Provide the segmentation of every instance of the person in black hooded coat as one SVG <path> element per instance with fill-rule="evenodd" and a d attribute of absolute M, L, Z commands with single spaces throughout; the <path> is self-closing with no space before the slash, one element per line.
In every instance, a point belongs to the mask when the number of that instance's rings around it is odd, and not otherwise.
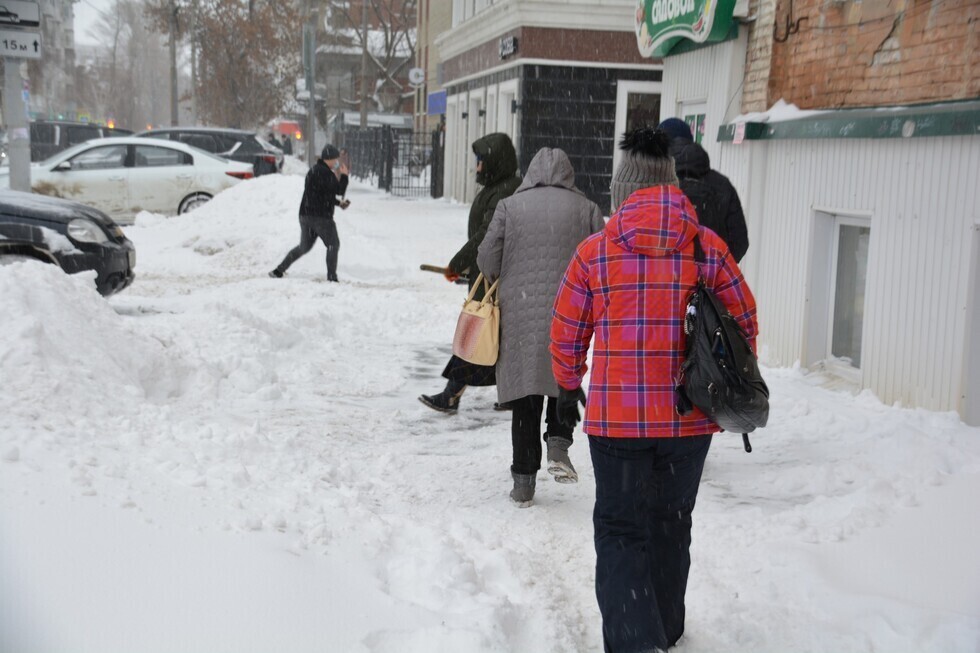
<path fill-rule="evenodd" d="M 478 250 L 487 232 L 498 202 L 514 193 L 521 184 L 521 178 L 517 175 L 519 167 L 515 149 L 510 137 L 503 133 L 491 133 L 476 140 L 471 147 L 478 161 L 476 179 L 483 187 L 475 197 L 469 213 L 467 234 L 469 238 L 447 265 L 446 279 L 454 281 L 464 274 L 468 276 L 471 289 L 480 272 L 477 263 Z M 448 380 L 444 390 L 436 394 L 418 396 L 421 402 L 432 409 L 448 413 L 455 413 L 461 397 L 467 386 L 491 386 L 496 384 L 495 366 L 483 366 L 470 363 L 453 355 L 443 372 L 443 377 Z M 483 298 L 483 288 L 477 288 L 475 295 L 476 300 Z"/>
<path fill-rule="evenodd" d="M 675 162 L 676 173 L 682 189 L 695 208 L 700 224 L 712 230 L 724 240 L 736 261 L 740 262 L 749 246 L 746 222 L 737 192 L 727 177 L 710 168 L 709 156 L 702 146 L 694 142 L 689 125 L 679 118 L 668 118 L 657 127 L 670 136 L 670 153 Z"/>

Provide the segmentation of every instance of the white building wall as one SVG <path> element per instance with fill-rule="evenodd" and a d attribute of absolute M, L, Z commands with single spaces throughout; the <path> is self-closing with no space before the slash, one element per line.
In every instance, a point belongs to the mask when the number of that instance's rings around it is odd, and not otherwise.
<path fill-rule="evenodd" d="M 683 117 L 685 105 L 705 105 L 706 123 L 705 137 L 702 145 L 708 153 L 715 168 L 728 175 L 726 170 L 719 168 L 716 163 L 720 155 L 720 146 L 717 139 L 719 126 L 728 123 L 739 114 L 741 103 L 741 87 L 746 51 L 747 29 L 734 40 L 666 58 L 663 70 L 661 108 L 661 120 L 672 117 Z"/>
<path fill-rule="evenodd" d="M 977 269 L 976 224 L 980 223 L 980 196 L 977 172 L 980 168 L 980 137 L 957 137 L 907 139 L 861 139 L 756 141 L 722 146 L 719 167 L 729 174 L 741 196 L 750 227 L 750 246 L 744 270 L 758 301 L 763 354 L 772 364 L 814 363 L 805 359 L 806 320 L 827 319 L 824 315 L 808 316 L 808 284 L 816 210 L 871 215 L 871 235 L 865 305 L 861 383 L 886 403 L 898 402 L 939 410 L 962 410 L 968 396 L 977 397 L 976 388 L 966 388 L 965 360 L 975 349 L 968 348 L 968 316 L 977 314 L 978 292 L 970 271 Z"/>

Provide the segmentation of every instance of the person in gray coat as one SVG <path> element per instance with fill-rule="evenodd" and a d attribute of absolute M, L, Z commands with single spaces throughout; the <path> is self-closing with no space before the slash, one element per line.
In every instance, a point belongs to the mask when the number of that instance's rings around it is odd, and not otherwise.
<path fill-rule="evenodd" d="M 572 441 L 572 430 L 557 419 L 558 386 L 553 376 L 549 349 L 553 302 L 563 275 L 579 243 L 605 227 L 600 208 L 575 187 L 573 168 L 564 150 L 545 147 L 536 153 L 521 184 L 513 195 L 499 201 L 478 253 L 478 268 L 491 280 L 499 279 L 498 295 L 500 306 L 501 332 L 496 374 L 499 402 L 512 408 L 513 463 L 511 469 L 514 486 L 509 496 L 519 507 L 528 507 L 533 499 L 537 472 L 541 466 L 541 414 L 547 397 L 545 441 L 547 445 L 548 470 L 558 482 L 576 482 L 577 474 L 567 454 Z"/>

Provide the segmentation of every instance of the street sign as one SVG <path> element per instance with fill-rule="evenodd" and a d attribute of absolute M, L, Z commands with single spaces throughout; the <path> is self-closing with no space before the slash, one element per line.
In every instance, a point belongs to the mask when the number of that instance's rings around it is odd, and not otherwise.
<path fill-rule="evenodd" d="M 38 3 L 18 0 L 0 0 L 0 26 L 27 27 L 40 27 L 40 12 Z"/>
<path fill-rule="evenodd" d="M 0 31 L 0 56 L 14 58 L 37 59 L 41 59 L 41 37 L 39 32 L 17 31 L 4 29 Z"/>

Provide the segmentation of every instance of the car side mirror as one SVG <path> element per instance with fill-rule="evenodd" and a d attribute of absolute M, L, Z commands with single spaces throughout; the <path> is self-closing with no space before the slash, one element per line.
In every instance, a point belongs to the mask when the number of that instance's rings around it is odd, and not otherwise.
<path fill-rule="evenodd" d="M 64 161 L 53 168 L 53 171 L 57 171 L 61 172 L 65 171 L 69 171 L 72 169 L 72 165 L 70 161 Z"/>

